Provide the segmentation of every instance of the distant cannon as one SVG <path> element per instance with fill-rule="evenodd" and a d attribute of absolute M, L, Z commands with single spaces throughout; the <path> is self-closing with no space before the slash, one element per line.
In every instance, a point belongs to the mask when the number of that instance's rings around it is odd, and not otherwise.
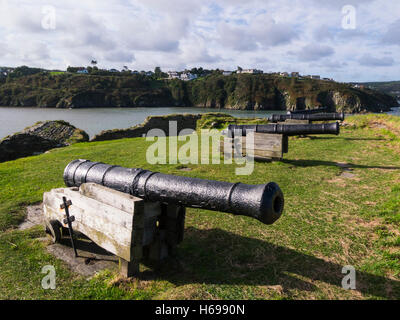
<path fill-rule="evenodd" d="M 305 114 L 290 114 L 282 115 L 274 114 L 268 117 L 268 121 L 274 123 L 279 122 L 283 122 L 287 120 L 297 120 L 318 121 L 331 121 L 335 120 L 344 121 L 345 117 L 345 115 L 342 111 L 342 113 L 327 113 Z"/>
<path fill-rule="evenodd" d="M 248 132 L 262 133 L 273 134 L 280 134 L 288 136 L 304 135 L 309 134 L 333 134 L 338 135 L 340 132 L 340 127 L 338 122 L 333 123 L 323 124 L 273 124 L 245 125 L 228 125 L 227 135 L 230 139 L 237 135 L 246 136 Z"/>
<path fill-rule="evenodd" d="M 231 158 L 233 154 L 237 155 L 241 152 L 242 156 L 252 156 L 257 160 L 263 161 L 276 160 L 282 160 L 283 154 L 288 152 L 289 144 L 288 136 L 302 136 L 312 134 L 331 134 L 338 135 L 340 131 L 340 126 L 338 121 L 333 123 L 312 124 L 294 123 L 281 123 L 250 125 L 229 125 L 224 134 L 226 136 L 221 143 L 221 150 L 225 157 Z M 248 138 L 250 134 L 254 137 Z"/>
<path fill-rule="evenodd" d="M 281 216 L 284 205 L 284 199 L 283 194 L 278 185 L 274 182 L 258 185 L 250 185 L 239 183 L 233 183 L 169 175 L 136 168 L 126 168 L 85 160 L 74 160 L 65 167 L 64 176 L 65 184 L 69 187 L 78 187 L 85 183 L 94 183 L 153 202 L 161 202 L 180 205 L 186 207 L 200 208 L 247 216 L 257 219 L 265 224 L 272 224 Z"/>
<path fill-rule="evenodd" d="M 325 113 L 329 111 L 329 108 L 325 107 L 322 107 L 313 109 L 297 110 L 292 110 L 287 112 L 287 114 L 312 114 L 321 113 Z"/>

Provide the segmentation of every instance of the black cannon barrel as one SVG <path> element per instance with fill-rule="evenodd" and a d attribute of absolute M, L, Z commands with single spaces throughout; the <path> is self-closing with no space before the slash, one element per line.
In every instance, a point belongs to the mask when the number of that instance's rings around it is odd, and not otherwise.
<path fill-rule="evenodd" d="M 290 114 L 282 115 L 274 114 L 268 117 L 268 121 L 273 122 L 282 122 L 286 120 L 292 119 L 297 120 L 321 121 L 325 121 L 338 120 L 343 121 L 345 117 L 344 113 L 343 112 L 341 113 L 328 113 L 306 114 Z"/>
<path fill-rule="evenodd" d="M 79 159 L 69 163 L 64 172 L 64 182 L 69 187 L 78 187 L 84 183 L 90 182 L 98 184 L 151 201 L 157 201 L 176 204 L 190 207 L 207 209 L 252 217 L 266 224 L 272 224 L 281 216 L 284 205 L 283 193 L 275 182 L 259 185 L 250 185 L 239 183 L 233 183 L 169 175 L 136 168 L 127 168 Z"/>
<path fill-rule="evenodd" d="M 329 110 L 329 108 L 325 107 L 321 107 L 319 108 L 312 109 L 298 110 L 292 110 L 287 112 L 287 114 L 312 114 L 328 112 Z"/>
<path fill-rule="evenodd" d="M 338 122 L 333 123 L 321 124 L 269 124 L 261 125 L 263 124 L 255 125 L 228 125 L 228 137 L 239 136 L 246 136 L 250 132 L 266 133 L 275 134 L 283 134 L 289 136 L 311 134 L 333 134 L 338 135 L 340 131 L 340 126 Z"/>

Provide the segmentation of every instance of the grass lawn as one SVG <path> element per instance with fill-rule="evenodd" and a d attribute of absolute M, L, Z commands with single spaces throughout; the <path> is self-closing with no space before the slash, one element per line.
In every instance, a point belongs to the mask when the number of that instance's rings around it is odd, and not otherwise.
<path fill-rule="evenodd" d="M 151 165 L 146 162 L 146 149 L 151 143 L 139 138 L 90 143 L 81 143 L 40 155 L 0 164 L 0 299 L 244 299 L 400 299 L 400 118 L 386 115 L 368 115 L 349 118 L 339 136 L 314 136 L 307 138 L 290 138 L 289 151 L 281 162 L 257 163 L 251 176 L 235 176 L 235 166 L 222 164 L 210 165 L 187 165 L 192 171 L 181 171 L 182 165 Z M 79 158 L 131 167 L 140 167 L 165 173 L 253 184 L 273 181 L 279 184 L 285 195 L 285 207 L 283 215 L 275 224 L 268 226 L 250 218 L 196 209 L 187 209 L 185 239 L 178 249 L 177 256 L 169 259 L 155 269 L 149 267 L 140 279 L 123 280 L 110 271 L 103 272 L 89 280 L 71 273 L 64 264 L 45 251 L 46 242 L 39 239 L 46 235 L 40 226 L 26 231 L 19 231 L 15 228 L 24 218 L 24 206 L 41 201 L 43 192 L 63 186 L 62 173 L 69 161 Z M 46 265 L 54 265 L 57 273 L 57 290 L 45 290 L 41 288 L 42 267 Z M 342 267 L 352 265 L 356 268 L 357 290 L 342 290 Z"/>

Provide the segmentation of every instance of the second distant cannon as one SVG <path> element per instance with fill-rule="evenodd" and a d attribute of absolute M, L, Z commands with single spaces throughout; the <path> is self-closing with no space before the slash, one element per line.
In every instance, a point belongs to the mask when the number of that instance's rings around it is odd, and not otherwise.
<path fill-rule="evenodd" d="M 295 120 L 318 121 L 344 121 L 346 115 L 342 112 L 340 113 L 295 113 L 279 115 L 280 114 L 274 114 L 270 116 L 267 118 L 269 122 L 275 123 L 282 122 L 289 120 Z"/>

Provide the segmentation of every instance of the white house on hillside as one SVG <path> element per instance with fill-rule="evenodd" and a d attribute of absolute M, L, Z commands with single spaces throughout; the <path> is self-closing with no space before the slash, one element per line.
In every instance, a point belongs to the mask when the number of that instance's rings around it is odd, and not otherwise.
<path fill-rule="evenodd" d="M 168 78 L 171 79 L 178 79 L 179 77 L 179 76 L 178 72 L 174 71 L 168 71 L 167 74 L 168 74 Z"/>
<path fill-rule="evenodd" d="M 262 74 L 263 72 L 262 70 L 254 69 L 245 69 L 241 70 L 238 70 L 237 73 L 248 74 Z"/>
<path fill-rule="evenodd" d="M 187 72 L 188 73 L 182 73 L 180 77 L 181 80 L 188 81 L 193 80 L 197 78 L 197 75 Z"/>
<path fill-rule="evenodd" d="M 224 76 L 228 76 L 232 74 L 234 72 L 230 71 L 223 71 L 223 73 L 222 73 Z"/>

